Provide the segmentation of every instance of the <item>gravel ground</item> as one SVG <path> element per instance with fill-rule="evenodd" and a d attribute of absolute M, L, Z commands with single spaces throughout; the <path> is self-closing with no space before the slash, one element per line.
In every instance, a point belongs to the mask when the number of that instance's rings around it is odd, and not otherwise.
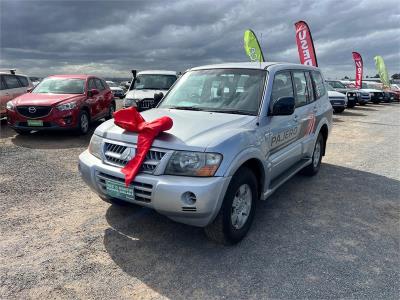
<path fill-rule="evenodd" d="M 148 209 L 129 206 L 124 207 L 112 206 L 100 200 L 80 179 L 77 168 L 77 157 L 87 146 L 90 138 L 61 133 L 37 133 L 20 137 L 2 123 L 0 146 L 0 207 L 1 211 L 0 274 L 0 299 L 21 298 L 166 298 L 177 299 L 196 298 L 273 299 L 328 298 L 399 299 L 399 267 L 400 129 L 400 104 L 382 104 L 356 108 L 334 116 L 334 126 L 320 173 L 312 178 L 296 176 L 284 185 L 267 201 L 260 204 L 253 227 L 246 239 L 235 247 L 224 247 L 208 241 L 201 229 L 175 223 Z"/>

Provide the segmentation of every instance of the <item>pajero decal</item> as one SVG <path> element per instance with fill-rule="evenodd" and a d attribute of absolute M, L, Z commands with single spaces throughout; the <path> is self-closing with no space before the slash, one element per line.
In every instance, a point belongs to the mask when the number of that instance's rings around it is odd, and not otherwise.
<path fill-rule="evenodd" d="M 282 131 L 281 131 L 273 135 L 271 139 L 271 149 L 274 149 L 282 146 L 287 144 L 296 139 L 299 133 L 299 127 L 301 126 L 295 126 Z"/>

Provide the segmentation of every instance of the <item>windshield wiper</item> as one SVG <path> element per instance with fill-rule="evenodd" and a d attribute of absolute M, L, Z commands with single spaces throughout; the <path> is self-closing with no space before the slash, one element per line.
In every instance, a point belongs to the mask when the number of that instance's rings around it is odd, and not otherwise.
<path fill-rule="evenodd" d="M 229 109 L 207 109 L 207 111 L 211 112 L 224 113 L 232 114 L 249 115 L 256 115 L 256 114 L 245 110 Z"/>
<path fill-rule="evenodd" d="M 200 111 L 204 111 L 204 109 L 199 107 L 193 106 L 172 106 L 170 107 L 166 107 L 169 109 L 186 110 Z"/>

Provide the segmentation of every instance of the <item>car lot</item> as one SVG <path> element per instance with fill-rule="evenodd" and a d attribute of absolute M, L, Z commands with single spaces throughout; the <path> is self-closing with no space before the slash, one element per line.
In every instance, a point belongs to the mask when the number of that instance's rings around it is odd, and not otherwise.
<path fill-rule="evenodd" d="M 172 222 L 148 209 L 131 206 L 113 206 L 101 201 L 80 179 L 77 168 L 77 157 L 87 146 L 91 136 L 79 137 L 71 133 L 36 133 L 26 136 L 18 136 L 3 123 L 1 127 L 0 149 L 1 153 L 0 174 L 1 235 L 0 298 L 51 298 L 55 297 L 82 298 L 249 298 L 258 299 L 264 297 L 283 299 L 306 298 L 397 298 L 399 291 L 399 236 L 400 154 L 399 150 L 400 104 L 380 104 L 350 109 L 334 117 L 334 126 L 320 173 L 313 178 L 297 176 L 285 184 L 266 202 L 261 202 L 253 227 L 246 239 L 237 246 L 225 247 L 209 242 L 200 229 Z"/>

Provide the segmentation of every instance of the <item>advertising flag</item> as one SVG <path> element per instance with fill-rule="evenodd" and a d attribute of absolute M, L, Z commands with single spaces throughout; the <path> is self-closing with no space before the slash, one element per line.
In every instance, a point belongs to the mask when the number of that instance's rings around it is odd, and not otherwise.
<path fill-rule="evenodd" d="M 314 46 L 313 41 L 310 30 L 306 22 L 302 21 L 295 22 L 296 37 L 296 41 L 301 64 L 318 67 L 318 64 Z"/>
<path fill-rule="evenodd" d="M 251 61 L 253 62 L 255 61 L 264 62 L 264 56 L 262 50 L 255 34 L 251 29 L 249 29 L 245 31 L 244 36 L 244 48 Z"/>
<path fill-rule="evenodd" d="M 382 83 L 384 87 L 390 87 L 390 83 L 387 69 L 386 68 L 383 58 L 380 56 L 376 56 L 374 57 L 375 63 L 375 65 L 380 78 Z"/>
<path fill-rule="evenodd" d="M 362 87 L 363 66 L 363 63 L 361 55 L 357 52 L 352 52 L 352 54 L 355 64 L 356 68 L 355 83 L 356 88 L 359 89 Z"/>

